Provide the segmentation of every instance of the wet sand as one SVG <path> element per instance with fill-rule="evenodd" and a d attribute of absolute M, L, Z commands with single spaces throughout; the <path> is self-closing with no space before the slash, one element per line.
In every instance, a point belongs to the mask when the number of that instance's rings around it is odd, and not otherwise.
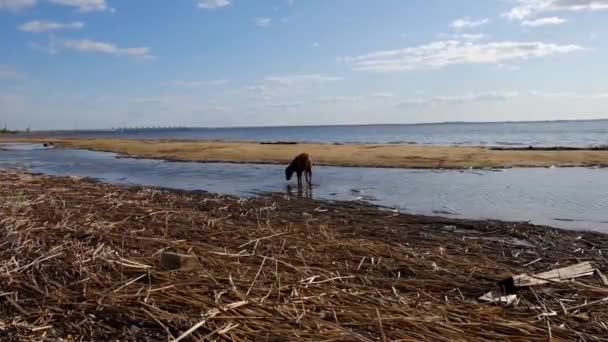
<path fill-rule="evenodd" d="M 608 166 L 608 150 L 570 150 L 566 149 L 546 150 L 496 150 L 479 147 L 460 147 L 405 145 L 365 145 L 353 144 L 343 145 L 321 144 L 266 144 L 246 142 L 180 141 L 97 139 L 62 139 L 53 140 L 58 146 L 99 151 L 112 152 L 131 157 L 159 159 L 178 161 L 245 163 L 278 164 L 286 164 L 297 154 L 304 151 L 312 155 L 315 164 L 330 166 L 412 168 L 432 168 L 452 169 L 483 168 L 536 167 L 559 166 L 563 167 L 586 166 Z M 45 143 L 45 139 L 27 139 L 22 141 Z"/>
<path fill-rule="evenodd" d="M 445 219 L 420 216 L 400 215 L 355 203 L 318 201 L 271 195 L 248 199 L 206 193 L 108 185 L 81 179 L 38 176 L 8 171 L 0 173 L 0 267 L 0 278 L 5 285 L 0 300 L 1 337 L 19 340 L 132 340 L 177 338 L 193 327 L 191 340 L 210 339 L 277 341 L 302 340 L 468 340 L 548 340 L 549 333 L 556 340 L 594 339 L 606 332 L 600 323 L 608 318 L 603 299 L 607 293 L 594 275 L 579 278 L 574 282 L 504 290 L 517 296 L 516 303 L 508 305 L 486 303 L 477 299 L 509 275 L 540 272 L 589 260 L 606 272 L 604 255 L 608 252 L 608 235 L 567 231 L 518 223 Z M 165 257 L 181 253 L 178 260 Z"/>

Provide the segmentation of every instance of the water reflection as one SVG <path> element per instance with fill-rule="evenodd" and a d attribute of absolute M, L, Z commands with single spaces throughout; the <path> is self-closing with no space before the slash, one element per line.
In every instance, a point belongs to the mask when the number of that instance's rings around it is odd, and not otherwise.
<path fill-rule="evenodd" d="M 298 198 L 302 198 L 313 199 L 313 189 L 312 185 L 304 185 L 294 186 L 288 183 L 286 186 L 286 192 L 290 197 L 294 197 L 294 195 Z"/>

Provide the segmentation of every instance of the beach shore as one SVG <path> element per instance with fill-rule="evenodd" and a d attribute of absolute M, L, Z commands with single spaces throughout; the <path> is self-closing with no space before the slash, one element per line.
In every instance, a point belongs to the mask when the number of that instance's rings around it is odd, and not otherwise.
<path fill-rule="evenodd" d="M 477 147 L 426 146 L 420 145 L 369 145 L 351 144 L 345 145 L 323 144 L 265 144 L 249 142 L 182 141 L 98 139 L 52 139 L 60 147 L 112 152 L 128 157 L 161 159 L 175 161 L 286 164 L 301 151 L 311 154 L 316 165 L 361 167 L 381 167 L 445 169 L 531 167 L 608 166 L 608 150 L 535 149 L 531 150 L 523 149 L 499 150 Z M 11 139 L 11 141 L 34 142 L 42 143 L 50 139 Z"/>
<path fill-rule="evenodd" d="M 216 339 L 266 341 L 317 340 L 448 340 L 457 341 L 518 340 L 592 340 L 606 333 L 602 323 L 608 320 L 605 299 L 607 292 L 598 276 L 588 275 L 566 283 L 551 282 L 528 288 L 499 288 L 517 299 L 509 304 L 486 303 L 478 298 L 510 275 L 542 272 L 587 261 L 605 270 L 608 236 L 598 233 L 574 232 L 519 223 L 461 220 L 398 214 L 357 203 L 315 201 L 276 194 L 247 199 L 199 192 L 184 192 L 138 187 L 120 187 L 83 179 L 50 177 L 3 170 L 0 174 L 0 277 L 4 287 L 0 300 L 0 338 L 11 340 L 164 340 L 186 336 L 186 340 Z"/>

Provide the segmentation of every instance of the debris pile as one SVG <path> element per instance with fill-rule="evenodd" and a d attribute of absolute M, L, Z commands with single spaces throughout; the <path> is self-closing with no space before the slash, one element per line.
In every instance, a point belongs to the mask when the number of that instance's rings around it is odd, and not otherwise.
<path fill-rule="evenodd" d="M 482 341 L 511 340 L 603 340 L 608 334 L 608 287 L 606 283 L 608 236 L 598 233 L 572 232 L 517 223 L 457 220 L 396 214 L 357 203 L 326 202 L 275 195 L 247 198 L 136 187 L 118 187 L 83 179 L 46 177 L 5 171 L 0 174 L 0 339 L 9 341 L 104 340 L 139 341 L 251 340 L 256 341 L 324 340 L 365 341 L 392 340 Z"/>

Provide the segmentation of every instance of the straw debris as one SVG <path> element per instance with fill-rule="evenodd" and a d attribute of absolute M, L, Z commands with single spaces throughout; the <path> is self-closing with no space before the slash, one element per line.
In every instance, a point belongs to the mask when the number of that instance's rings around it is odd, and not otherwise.
<path fill-rule="evenodd" d="M 188 341 L 211 340 L 261 341 L 329 340 L 344 341 L 485 341 L 608 340 L 608 289 L 599 276 L 586 276 L 512 289 L 517 301 L 488 303 L 478 299 L 507 277 L 520 274 L 538 274 L 588 261 L 601 274 L 607 271 L 608 236 L 599 233 L 573 232 L 519 223 L 457 220 L 396 214 L 357 203 L 327 202 L 273 195 L 247 198 L 136 187 L 119 187 L 82 179 L 49 177 L 4 171 L 0 177 L 0 339 L 8 341 L 79 341 L 102 340 L 139 341 Z"/>

